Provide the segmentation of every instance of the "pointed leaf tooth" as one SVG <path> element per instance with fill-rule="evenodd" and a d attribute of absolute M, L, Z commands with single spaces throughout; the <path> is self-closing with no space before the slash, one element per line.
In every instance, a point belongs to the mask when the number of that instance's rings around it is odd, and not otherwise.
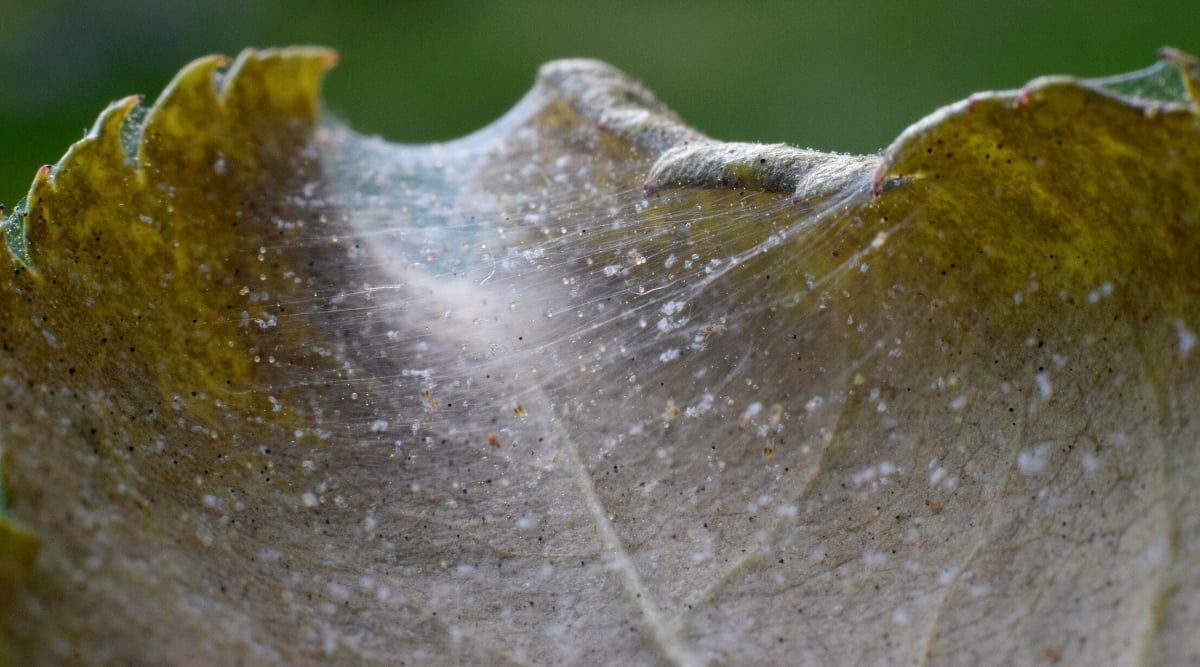
<path fill-rule="evenodd" d="M 56 191 L 64 191 L 79 199 L 103 196 L 115 188 L 124 186 L 133 174 L 123 142 L 122 132 L 128 113 L 143 99 L 139 94 L 111 103 L 101 114 L 85 137 L 71 146 L 61 159 L 51 169 L 51 176 Z"/>
<path fill-rule="evenodd" d="M 178 73 L 151 107 L 144 121 L 143 136 L 137 159 L 142 168 L 156 171 L 165 163 L 193 164 L 203 157 L 204 145 L 193 140 L 198 136 L 207 136 L 222 125 L 223 113 L 217 100 L 214 75 L 217 69 L 227 64 L 229 60 L 224 56 L 214 55 L 195 60 Z"/>
<path fill-rule="evenodd" d="M 300 120 L 302 126 L 310 128 L 315 124 L 320 105 L 319 94 L 324 75 L 338 60 L 338 53 L 332 49 L 315 47 L 296 47 L 258 51 L 249 48 L 241 53 L 230 68 L 222 83 L 221 101 L 235 124 L 248 129 L 265 126 L 276 128 L 289 120 Z"/>
<path fill-rule="evenodd" d="M 32 259 L 29 253 L 28 227 L 30 220 L 28 213 L 44 199 L 50 188 L 55 191 L 62 190 L 74 199 L 90 199 L 126 186 L 133 173 L 126 163 L 126 152 L 122 144 L 122 132 L 127 115 L 143 98 L 139 95 L 133 95 L 112 103 L 102 112 L 84 138 L 72 145 L 55 165 L 43 165 L 38 171 L 27 197 L 13 210 L 12 215 L 4 219 L 0 210 L 7 245 L 18 261 L 32 269 Z"/>
<path fill-rule="evenodd" d="M 8 253 L 0 253 L 0 271 L 8 272 L 13 263 L 26 268 L 31 268 L 31 258 L 29 258 L 27 237 L 25 230 L 24 211 L 18 206 L 7 216 L 0 216 L 1 221 L 0 228 Z"/>
<path fill-rule="evenodd" d="M 1179 69 L 1188 96 L 1192 102 L 1193 110 L 1200 114 L 1200 60 L 1191 54 L 1174 47 L 1162 47 L 1159 52 L 1160 57 Z"/>
<path fill-rule="evenodd" d="M 143 97 L 134 95 L 112 103 L 102 113 L 84 138 L 72 145 L 58 163 L 39 172 L 28 201 L 28 215 L 24 222 L 26 240 L 17 242 L 17 247 L 23 247 L 25 260 L 29 262 L 31 247 L 35 253 L 42 247 L 72 246 L 79 238 L 88 234 L 87 227 L 95 222 L 83 213 L 100 201 L 133 218 L 133 204 L 140 188 L 136 186 L 145 176 L 133 166 L 126 135 L 126 120 Z M 45 220 L 59 220 L 57 224 L 47 225 Z M 10 248 L 15 239 L 10 236 Z"/>
<path fill-rule="evenodd" d="M 42 199 L 51 193 L 52 185 L 50 178 L 52 165 L 47 164 L 39 167 L 27 196 L 5 223 L 4 232 L 6 244 L 18 262 L 31 269 L 35 269 L 34 262 L 30 251 L 32 242 L 45 227 L 45 219 L 40 210 Z"/>
<path fill-rule="evenodd" d="M 121 143 L 120 136 L 125 126 L 126 121 L 131 110 L 144 100 L 144 95 L 131 95 L 113 102 L 102 112 L 84 140 L 98 138 L 118 139 L 117 146 L 124 154 L 124 149 Z"/>

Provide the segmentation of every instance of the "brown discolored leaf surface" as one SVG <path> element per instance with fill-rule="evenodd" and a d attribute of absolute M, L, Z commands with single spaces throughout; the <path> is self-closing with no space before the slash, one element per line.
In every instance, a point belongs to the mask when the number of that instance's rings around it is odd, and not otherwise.
<path fill-rule="evenodd" d="M 1183 663 L 1200 660 L 1200 490 L 1197 366 L 1200 148 L 1193 59 L 1179 52 L 1140 75 L 1101 81 L 1039 79 L 1022 91 L 980 95 L 921 120 L 880 156 L 843 156 L 779 146 L 717 143 L 697 133 L 620 72 L 590 60 L 549 63 L 528 96 L 494 125 L 447 145 L 395 146 L 318 117 L 318 82 L 335 55 L 315 48 L 199 60 L 184 70 L 143 118 L 130 116 L 137 99 L 116 102 L 55 167 L 41 171 L 27 200 L 7 221 L 0 374 L 5 400 L 0 439 L 7 509 L 0 522 L 1 658 L 12 664 L 834 664 Z M 1168 91 L 1157 99 L 1130 95 L 1141 85 Z"/>

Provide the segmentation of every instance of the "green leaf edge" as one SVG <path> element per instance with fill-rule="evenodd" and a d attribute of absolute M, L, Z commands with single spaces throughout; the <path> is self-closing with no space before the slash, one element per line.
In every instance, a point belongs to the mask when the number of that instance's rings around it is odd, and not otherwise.
<path fill-rule="evenodd" d="M 272 49 L 245 49 L 233 60 L 219 54 L 198 58 L 181 69 L 144 114 L 133 114 L 144 98 L 136 94 L 109 104 L 82 139 L 72 144 L 56 163 L 40 166 L 28 192 L 7 217 L 0 206 L 0 230 L 9 253 L 6 260 L 0 252 L 0 264 L 12 263 L 11 269 L 37 275 L 36 252 L 29 239 L 32 224 L 46 224 L 40 210 L 43 197 L 57 190 L 56 175 L 70 168 L 86 174 L 89 168 L 126 169 L 125 177 L 143 178 L 144 137 L 166 125 L 174 114 L 219 113 L 239 105 L 254 104 L 256 109 L 275 114 L 281 123 L 296 117 L 295 110 L 314 125 L 320 116 L 320 90 L 325 72 L 339 60 L 334 49 L 313 46 Z M 39 540 L 31 529 L 12 518 L 5 474 L 7 452 L 0 440 L 0 611 L 18 584 L 28 579 L 35 568 Z M 0 627 L 0 667 L 19 664 L 18 657 L 27 653 L 26 640 L 12 634 L 8 627 Z M 263 87 L 254 84 L 259 80 L 279 84 Z M 200 110 L 187 102 L 202 101 Z"/>
<path fill-rule="evenodd" d="M 27 194 L 0 224 L 9 253 L 18 264 L 27 269 L 37 270 L 29 240 L 30 216 L 36 214 L 40 200 L 45 193 L 56 188 L 55 175 L 66 169 L 87 167 L 95 157 L 88 153 L 94 151 L 122 157 L 134 177 L 141 171 L 140 160 L 144 150 L 143 137 L 169 122 L 171 114 L 180 113 L 195 114 L 197 109 L 187 109 L 181 100 L 194 97 L 212 105 L 207 111 L 216 113 L 250 100 L 248 93 L 255 92 L 240 84 L 253 73 L 267 80 L 277 80 L 282 86 L 267 90 L 270 111 L 279 111 L 298 101 L 307 108 L 313 121 L 317 120 L 320 104 L 320 88 L 325 71 L 337 62 L 339 56 L 335 50 L 316 46 L 243 50 L 234 61 L 223 55 L 212 55 L 199 58 L 186 65 L 168 84 L 151 107 L 138 119 L 130 114 L 143 100 L 142 95 L 135 95 L 113 102 L 103 111 L 83 138 L 71 145 L 57 163 L 44 165 L 38 170 Z M 314 64 L 308 77 L 291 78 L 288 64 Z M 289 90 L 294 92 L 293 100 L 277 93 Z M 128 142 L 130 136 L 137 136 L 136 144 Z"/>

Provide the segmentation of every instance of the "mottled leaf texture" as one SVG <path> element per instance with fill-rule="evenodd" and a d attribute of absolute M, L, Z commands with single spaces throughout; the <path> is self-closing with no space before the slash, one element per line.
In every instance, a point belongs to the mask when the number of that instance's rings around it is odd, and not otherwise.
<path fill-rule="evenodd" d="M 473 136 L 440 145 L 402 146 L 359 135 L 319 112 L 319 81 L 336 56 L 325 49 L 285 49 L 194 61 L 145 112 L 134 97 L 113 104 L 6 219 L 0 302 L 0 424 L 5 502 L 0 527 L 0 660 L 15 664 L 297 665 L 806 664 L 1182 664 L 1200 661 L 1200 271 L 1200 140 L 1194 59 L 1165 48 L 1162 63 L 1134 75 L 1094 81 L 1042 78 L 1018 92 L 981 94 L 917 122 L 880 156 L 846 156 L 780 146 L 717 143 L 689 127 L 626 75 L 595 61 L 560 61 L 543 66 L 533 90 L 506 116 Z"/>

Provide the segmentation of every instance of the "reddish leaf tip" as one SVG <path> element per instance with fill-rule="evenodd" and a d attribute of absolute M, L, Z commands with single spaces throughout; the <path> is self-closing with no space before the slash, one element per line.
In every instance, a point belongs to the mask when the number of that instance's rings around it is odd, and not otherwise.
<path fill-rule="evenodd" d="M 1176 66 L 1181 67 L 1194 66 L 1200 64 L 1200 61 L 1193 55 L 1175 47 L 1167 46 L 1163 46 L 1158 51 L 1158 56 Z"/>

